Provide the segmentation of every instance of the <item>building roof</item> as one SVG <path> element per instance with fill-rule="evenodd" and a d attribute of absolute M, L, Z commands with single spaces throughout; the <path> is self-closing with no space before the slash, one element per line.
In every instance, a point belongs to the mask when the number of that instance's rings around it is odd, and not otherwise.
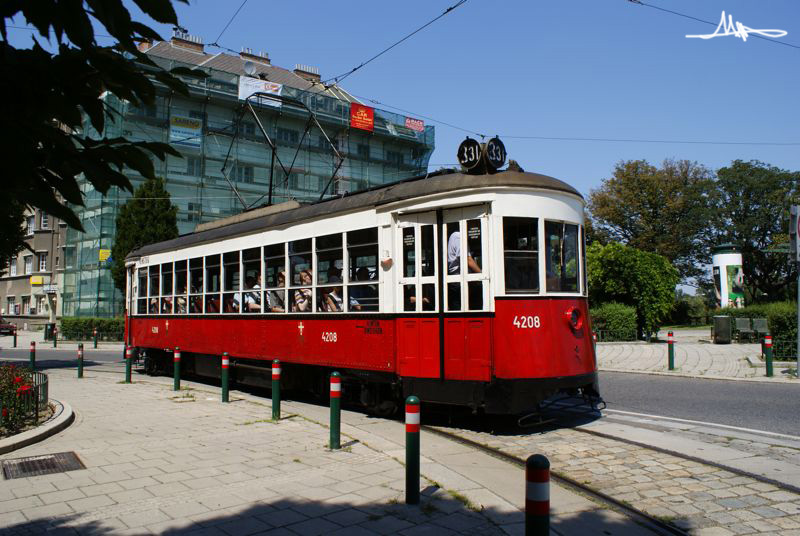
<path fill-rule="evenodd" d="M 307 79 L 290 70 L 268 64 L 268 60 L 264 57 L 260 62 L 258 57 L 254 55 L 248 55 L 254 60 L 250 60 L 246 54 L 238 55 L 227 54 L 222 52 L 211 54 L 201 51 L 202 45 L 190 46 L 185 46 L 174 40 L 159 42 L 144 51 L 146 55 L 157 58 L 208 68 L 241 76 L 249 76 L 244 69 L 245 62 L 250 61 L 256 69 L 254 77 L 261 77 L 269 81 L 305 91 L 315 93 L 324 94 L 336 99 L 348 102 L 361 102 L 339 86 L 331 86 L 327 87 L 320 82 L 315 82 Z"/>
<path fill-rule="evenodd" d="M 145 246 L 130 253 L 125 260 L 130 260 L 139 257 L 246 235 L 297 222 L 376 207 L 412 198 L 478 188 L 510 187 L 525 188 L 563 192 L 583 199 L 578 191 L 563 181 L 548 176 L 527 172 L 506 171 L 495 174 L 471 175 L 460 173 L 445 173 L 436 176 L 426 175 L 379 187 L 359 193 L 303 206 L 242 221 L 233 218 L 230 224 L 181 236 L 174 239 Z"/>

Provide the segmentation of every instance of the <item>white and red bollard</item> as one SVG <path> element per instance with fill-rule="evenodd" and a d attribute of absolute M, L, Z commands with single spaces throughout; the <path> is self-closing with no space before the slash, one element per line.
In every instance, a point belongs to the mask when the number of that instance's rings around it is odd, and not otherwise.
<path fill-rule="evenodd" d="M 274 359 L 272 365 L 272 420 L 276 422 L 280 420 L 281 408 L 280 406 L 281 402 L 280 388 L 281 364 L 279 359 Z"/>
<path fill-rule="evenodd" d="M 526 536 L 549 536 L 550 528 L 550 463 L 546 456 L 539 454 L 528 456 L 526 464 L 525 532 Z"/>
<path fill-rule="evenodd" d="M 126 345 L 125 354 L 125 383 L 131 383 L 131 377 L 132 357 L 133 349 L 130 345 Z"/>
<path fill-rule="evenodd" d="M 180 369 L 181 353 L 179 347 L 175 347 L 173 355 L 173 361 L 174 367 L 173 376 L 173 391 L 180 391 Z"/>
<path fill-rule="evenodd" d="M 675 343 L 673 332 L 669 330 L 668 335 L 668 368 L 671 372 L 675 367 L 674 360 L 674 341 Z"/>
<path fill-rule="evenodd" d="M 340 444 L 341 392 L 341 378 L 339 373 L 335 371 L 330 375 L 330 429 L 329 446 L 331 450 L 341 449 Z"/>

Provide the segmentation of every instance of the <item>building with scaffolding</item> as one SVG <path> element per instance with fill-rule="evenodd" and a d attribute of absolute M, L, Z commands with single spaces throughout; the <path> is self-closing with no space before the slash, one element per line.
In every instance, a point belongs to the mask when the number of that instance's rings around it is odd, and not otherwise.
<path fill-rule="evenodd" d="M 168 157 L 165 162 L 155 159 L 156 173 L 164 177 L 173 202 L 178 208 L 178 227 L 181 234 L 192 231 L 196 225 L 240 213 L 245 209 L 291 200 L 310 203 L 323 197 L 338 196 L 425 173 L 434 147 L 434 129 L 420 120 L 370 107 L 340 87 L 323 85 L 317 68 L 298 64 L 293 71 L 272 65 L 267 54 L 244 49 L 239 55 L 206 52 L 200 39 L 177 31 L 170 41 L 142 44 L 141 49 L 162 68 L 186 67 L 206 73 L 206 78 L 181 77 L 191 89 L 188 99 L 160 85 L 155 106 L 137 107 L 109 96 L 107 102 L 120 112 L 118 119 L 107 126 L 104 136 L 171 143 L 184 158 Z M 86 206 L 74 207 L 86 232 L 68 229 L 64 249 L 65 268 L 62 294 L 64 316 L 114 316 L 122 313 L 123 295 L 114 287 L 107 258 L 114 238 L 117 210 L 132 194 L 113 188 L 103 197 L 86 182 L 81 184 Z M 131 169 L 127 173 L 135 188 L 144 179 Z M 87 124 L 86 135 L 96 135 Z"/>

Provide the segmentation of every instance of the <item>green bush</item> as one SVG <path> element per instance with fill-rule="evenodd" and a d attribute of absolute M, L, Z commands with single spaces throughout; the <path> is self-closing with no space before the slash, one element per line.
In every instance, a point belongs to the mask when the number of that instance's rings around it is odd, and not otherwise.
<path fill-rule="evenodd" d="M 717 310 L 714 315 L 727 315 L 732 317 L 759 318 L 766 318 L 768 322 L 769 330 L 774 339 L 789 340 L 796 340 L 797 334 L 797 307 L 796 303 L 790 302 L 776 302 L 772 303 L 751 305 L 743 308 L 725 308 Z"/>
<path fill-rule="evenodd" d="M 589 311 L 593 331 L 598 332 L 598 337 L 600 341 L 621 340 L 635 340 L 637 331 L 637 315 L 634 307 L 618 303 L 610 302 L 591 309 Z"/>
<path fill-rule="evenodd" d="M 79 340 L 88 340 L 92 338 L 95 327 L 98 332 L 98 338 L 105 340 L 122 340 L 124 329 L 124 318 L 63 317 L 61 321 L 60 334 L 64 339 Z"/>

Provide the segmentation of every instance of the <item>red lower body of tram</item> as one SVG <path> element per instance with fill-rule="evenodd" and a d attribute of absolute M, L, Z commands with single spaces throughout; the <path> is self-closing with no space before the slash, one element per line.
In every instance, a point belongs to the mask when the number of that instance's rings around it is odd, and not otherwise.
<path fill-rule="evenodd" d="M 171 348 L 180 347 L 184 372 L 219 378 L 221 353 L 229 353 L 234 381 L 245 384 L 270 386 L 269 368 L 273 359 L 282 360 L 282 386 L 327 394 L 327 377 L 335 369 L 343 375 L 344 396 L 384 414 L 393 411 L 404 397 L 412 394 L 427 402 L 465 406 L 492 414 L 519 414 L 535 410 L 541 401 L 561 391 L 593 396 L 598 394 L 596 364 L 585 298 L 497 298 L 494 313 L 425 314 L 403 315 L 372 314 L 335 316 L 328 314 L 189 316 L 134 316 L 126 319 L 126 342 L 145 354 L 148 371 L 171 371 Z"/>

